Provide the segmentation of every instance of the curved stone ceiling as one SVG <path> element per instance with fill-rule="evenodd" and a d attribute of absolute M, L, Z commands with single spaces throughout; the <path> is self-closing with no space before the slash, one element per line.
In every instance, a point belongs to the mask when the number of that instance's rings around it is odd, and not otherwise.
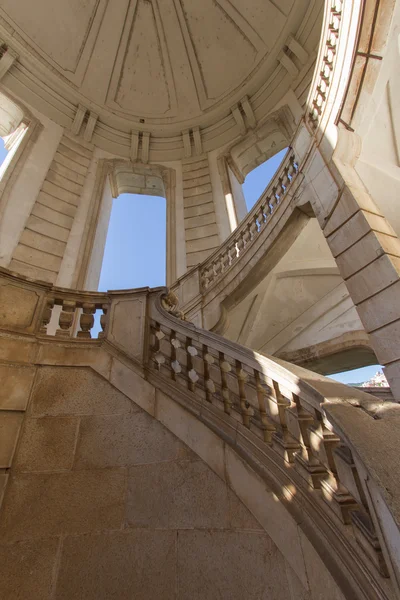
<path fill-rule="evenodd" d="M 212 127 L 217 123 L 223 133 L 224 119 L 231 118 L 233 108 L 244 98 L 256 95 L 264 113 L 268 112 L 291 87 L 291 81 L 315 52 L 319 37 L 318 26 L 324 0 L 13 0 L 0 0 L 0 37 L 19 55 L 18 65 L 4 80 L 9 89 L 36 107 L 46 104 L 48 115 L 63 124 L 70 122 L 79 104 L 99 115 L 101 122 L 114 130 L 125 132 L 137 127 L 161 135 L 179 135 L 189 127 Z M 300 54 L 292 54 L 294 69 L 282 59 L 290 39 L 294 39 L 301 44 Z M 106 129 L 103 136 L 112 135 Z M 236 113 L 236 122 L 242 118 Z"/>

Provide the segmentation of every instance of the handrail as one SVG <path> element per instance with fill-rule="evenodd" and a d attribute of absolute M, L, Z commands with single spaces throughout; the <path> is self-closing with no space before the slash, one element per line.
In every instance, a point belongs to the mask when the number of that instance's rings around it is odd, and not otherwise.
<path fill-rule="evenodd" d="M 307 101 L 308 113 L 308 121 L 315 132 L 322 118 L 325 106 L 327 102 L 330 87 L 337 57 L 337 48 L 340 35 L 342 20 L 342 13 L 344 0 L 328 0 L 325 4 L 325 14 L 319 51 L 315 71 L 314 78 Z"/>
<path fill-rule="evenodd" d="M 263 231 L 283 199 L 288 194 L 297 178 L 299 171 L 299 166 L 292 148 L 289 149 L 274 177 L 254 206 L 239 225 L 217 250 L 203 262 L 200 268 L 200 276 L 202 288 L 205 292 L 217 280 L 234 264 L 241 258 L 244 252 L 248 250 Z"/>
<path fill-rule="evenodd" d="M 219 414 L 217 420 L 228 419 L 240 434 L 252 440 L 253 447 L 270 449 L 283 464 L 294 469 L 305 488 L 325 501 L 323 510 L 334 528 L 338 517 L 346 529 L 352 525 L 356 537 L 383 577 L 388 577 L 388 569 L 381 551 L 373 517 L 375 508 L 371 504 L 370 498 L 363 488 L 363 477 L 353 456 L 353 449 L 346 443 L 329 416 L 330 406 L 354 410 L 353 419 L 358 411 L 372 419 L 380 418 L 382 402 L 360 390 L 349 387 L 307 370 L 274 358 L 261 355 L 211 332 L 200 329 L 166 312 L 162 298 L 151 295 L 149 315 L 150 319 L 148 369 L 159 377 L 161 388 L 189 394 L 199 406 L 210 407 L 211 413 Z M 347 532 L 349 545 L 355 543 L 351 527 Z M 396 403 L 386 402 L 385 407 L 392 406 L 394 411 L 400 408 Z"/>

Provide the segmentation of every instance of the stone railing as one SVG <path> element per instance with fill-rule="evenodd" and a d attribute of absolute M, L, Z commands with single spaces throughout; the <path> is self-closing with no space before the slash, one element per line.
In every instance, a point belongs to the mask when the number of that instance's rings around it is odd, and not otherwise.
<path fill-rule="evenodd" d="M 337 518 L 342 522 L 348 545 L 356 541 L 383 577 L 388 577 L 388 569 L 380 546 L 381 535 L 377 533 L 375 511 L 353 456 L 353 450 L 336 428 L 329 411 L 338 407 L 352 410 L 354 419 L 361 412 L 372 420 L 379 419 L 380 402 L 369 395 L 288 363 L 260 355 L 210 332 L 205 331 L 165 313 L 160 298 L 153 298 L 150 313 L 149 368 L 160 380 L 159 384 L 163 390 L 178 390 L 192 398 L 188 410 L 198 410 L 200 415 L 209 410 L 207 421 L 214 428 L 222 427 L 224 438 L 229 437 L 229 421 L 234 440 L 240 433 L 256 451 L 271 451 L 281 465 L 287 465 L 298 494 L 300 488 L 311 495 L 311 501 L 316 502 L 333 528 L 337 528 Z M 390 403 L 398 410 L 400 406 Z"/>
<path fill-rule="evenodd" d="M 396 427 L 400 405 L 384 401 L 285 362 L 263 356 L 183 320 L 173 293 L 145 288 L 100 294 L 64 290 L 29 280 L 3 270 L 0 274 L 0 341 L 3 356 L 15 360 L 14 333 L 22 344 L 30 337 L 46 349 L 45 354 L 51 365 L 55 355 L 61 362 L 60 343 L 88 353 L 88 347 L 103 354 L 92 354 L 92 366 L 106 353 L 123 356 L 124 363 L 187 409 L 239 452 L 252 467 L 283 493 L 289 509 L 311 520 L 325 540 L 322 551 L 340 558 L 360 592 L 347 598 L 387 599 L 392 597 L 384 581 L 393 571 L 392 563 L 398 561 L 391 549 L 399 543 L 398 529 L 384 512 L 385 519 L 376 518 L 384 503 L 391 508 L 391 497 L 397 498 L 395 482 L 387 478 L 385 468 L 375 461 L 372 467 L 367 463 L 371 456 L 363 443 L 367 434 L 375 444 L 374 424 L 382 422 L 386 427 Z M 94 312 L 101 309 L 103 314 L 101 340 L 89 339 Z M 388 498 L 377 501 L 371 493 L 371 479 Z M 51 329 L 53 310 L 60 327 Z M 393 458 L 388 449 L 388 460 Z M 389 547 L 386 541 L 391 536 Z"/>
<path fill-rule="evenodd" d="M 299 172 L 299 166 L 295 157 L 294 151 L 290 149 L 281 164 L 273 179 L 252 209 L 239 225 L 218 249 L 201 265 L 200 274 L 202 289 L 206 290 L 224 275 L 229 268 L 237 262 L 263 232 L 279 205 L 290 189 L 292 184 L 296 179 Z"/>
<path fill-rule="evenodd" d="M 325 12 L 319 54 L 316 65 L 315 75 L 309 96 L 308 105 L 308 120 L 314 130 L 317 128 L 323 113 L 332 79 L 336 61 L 338 40 L 339 40 L 343 5 L 343 0 L 328 0 L 325 4 Z"/>
<path fill-rule="evenodd" d="M 99 320 L 101 329 L 98 334 L 97 338 L 102 338 L 104 334 L 110 300 L 110 298 L 107 294 L 86 292 L 79 292 L 73 293 L 69 290 L 62 290 L 57 288 L 53 288 L 46 295 L 42 318 L 41 322 L 40 333 L 45 334 L 51 334 L 51 324 L 56 325 L 56 328 L 53 334 L 57 337 L 74 337 L 86 339 L 92 339 L 92 332 L 95 322 L 95 315 L 97 311 L 101 311 L 101 315 Z M 58 311 L 56 307 L 60 307 Z"/>

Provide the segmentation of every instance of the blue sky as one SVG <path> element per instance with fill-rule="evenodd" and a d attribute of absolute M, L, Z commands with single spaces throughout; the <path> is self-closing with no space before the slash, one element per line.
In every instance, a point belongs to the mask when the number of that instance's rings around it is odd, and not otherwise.
<path fill-rule="evenodd" d="M 7 154 L 7 152 L 4 147 L 4 141 L 1 137 L 0 140 L 0 165 L 1 165 L 5 158 Z"/>
<path fill-rule="evenodd" d="M 111 216 L 99 286 L 99 290 L 135 288 L 145 286 L 154 287 L 165 285 L 166 261 L 166 203 L 165 198 L 124 194 L 114 200 Z M 277 169 L 285 153 L 282 151 L 250 173 L 246 178 L 243 187 L 247 207 L 249 211 L 258 199 Z M 331 377 L 344 383 L 358 383 L 369 379 L 380 369 L 379 365 L 375 365 L 335 375 Z M 0 137 L 0 166 L 7 154 L 3 141 Z"/>

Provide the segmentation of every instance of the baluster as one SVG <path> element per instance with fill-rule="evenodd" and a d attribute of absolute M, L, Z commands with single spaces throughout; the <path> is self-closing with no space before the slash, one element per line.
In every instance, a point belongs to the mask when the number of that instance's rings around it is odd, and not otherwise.
<path fill-rule="evenodd" d="M 247 400 L 246 391 L 246 384 L 248 377 L 248 373 L 243 369 L 240 361 L 236 361 L 236 376 L 238 381 L 240 405 L 243 423 L 246 428 L 250 428 L 250 420 L 253 415 L 254 417 L 254 410 L 250 404 Z"/>
<path fill-rule="evenodd" d="M 177 375 L 182 372 L 182 367 L 177 357 L 177 350 L 181 347 L 181 343 L 176 337 L 176 333 L 171 330 L 170 338 L 171 352 L 171 377 L 175 382 L 177 379 Z"/>
<path fill-rule="evenodd" d="M 76 306 L 76 301 L 70 300 L 64 300 L 62 304 L 62 309 L 59 318 L 59 328 L 56 332 L 56 336 L 61 337 L 71 337 L 71 327 L 73 323 Z"/>
<path fill-rule="evenodd" d="M 280 177 L 278 180 L 278 184 L 276 189 L 277 201 L 279 203 L 285 193 L 285 189 L 286 189 L 283 183 L 283 177 Z"/>
<path fill-rule="evenodd" d="M 228 251 L 223 254 L 221 262 L 222 267 L 221 272 L 222 270 L 222 273 L 229 267 L 230 263 L 229 251 Z"/>
<path fill-rule="evenodd" d="M 269 385 L 267 389 L 262 383 L 260 371 L 254 370 L 258 403 L 260 413 L 261 423 L 261 428 L 263 432 L 264 441 L 267 443 L 271 443 L 273 433 L 277 430 L 270 419 L 269 419 L 266 406 L 266 399 L 270 391 Z"/>
<path fill-rule="evenodd" d="M 325 466 L 328 471 L 326 477 L 321 480 L 321 488 L 323 497 L 331 508 L 344 523 L 350 523 L 350 512 L 357 508 L 357 504 L 346 488 L 342 485 L 337 476 L 336 466 L 333 453 L 334 449 L 339 445 L 340 439 L 335 433 L 328 428 L 325 422 L 324 417 L 320 412 L 316 411 L 315 416 L 316 425 L 312 425 L 309 429 L 311 447 L 317 459 Z"/>
<path fill-rule="evenodd" d="M 100 317 L 100 323 L 102 331 L 99 332 L 98 337 L 100 339 L 105 337 L 105 332 L 108 320 L 108 313 L 109 305 L 107 304 L 103 304 L 101 308 L 102 308 L 103 313 Z"/>
<path fill-rule="evenodd" d="M 257 216 L 254 216 L 251 223 L 249 227 L 250 239 L 252 242 L 257 235 L 258 233 L 258 231 Z"/>
<path fill-rule="evenodd" d="M 203 289 L 207 289 L 209 287 L 210 283 L 209 268 L 208 270 L 207 268 L 203 270 L 201 274 L 201 284 L 203 288 Z"/>
<path fill-rule="evenodd" d="M 221 393 L 224 405 L 224 410 L 227 414 L 231 415 L 232 402 L 229 388 L 227 380 L 227 374 L 231 371 L 231 367 L 230 363 L 226 361 L 222 352 L 219 352 L 219 363 L 221 378 Z"/>
<path fill-rule="evenodd" d="M 373 521 L 370 514 L 368 503 L 351 451 L 347 446 L 342 444 L 333 451 L 338 476 L 340 481 L 359 504 L 361 509 L 352 511 L 350 515 L 355 536 L 357 541 L 384 577 L 389 577 L 387 568 Z"/>
<path fill-rule="evenodd" d="M 52 309 L 53 311 L 55 301 L 54 298 L 46 298 L 45 303 L 44 309 L 43 309 L 41 326 L 39 331 L 41 335 L 42 334 L 46 335 L 47 333 L 47 327 L 51 320 L 52 314 Z"/>
<path fill-rule="evenodd" d="M 203 345 L 203 354 L 204 376 L 204 381 L 206 396 L 206 400 L 211 403 L 212 401 L 212 397 L 216 390 L 214 382 L 211 377 L 210 371 L 210 367 L 214 364 L 214 357 L 208 353 L 208 349 L 207 346 Z"/>
<path fill-rule="evenodd" d="M 152 346 L 152 357 L 154 361 L 157 370 L 161 372 L 161 367 L 165 362 L 165 358 L 161 351 L 161 342 L 165 337 L 164 331 L 161 331 L 161 327 L 159 323 L 156 323 L 154 329 L 154 342 Z"/>
<path fill-rule="evenodd" d="M 238 237 L 236 245 L 238 255 L 239 257 L 245 247 L 245 243 L 243 237 L 243 232 L 238 232 Z"/>
<path fill-rule="evenodd" d="M 294 406 L 288 409 L 288 427 L 294 437 L 299 440 L 301 447 L 294 455 L 296 469 L 312 488 L 317 489 L 321 488 L 321 479 L 327 476 L 327 470 L 315 456 L 311 446 L 310 437 L 310 428 L 315 422 L 313 415 L 302 407 L 300 398 L 293 393 Z"/>
<path fill-rule="evenodd" d="M 282 395 L 278 383 L 272 380 L 271 393 L 269 397 L 269 408 L 270 415 L 276 425 L 276 431 L 272 437 L 272 444 L 274 449 L 288 462 L 293 462 L 295 452 L 300 449 L 300 444 L 291 434 L 288 429 L 286 412 L 287 408 L 291 406 L 291 402 Z"/>
<path fill-rule="evenodd" d="M 196 357 L 198 353 L 196 348 L 192 344 L 192 340 L 189 338 L 187 338 L 186 353 L 187 351 L 187 364 L 188 386 L 190 391 L 195 392 L 196 384 L 199 379 L 199 375 L 198 375 L 194 366 L 194 357 Z"/>
<path fill-rule="evenodd" d="M 80 323 L 81 331 L 78 331 L 77 336 L 79 338 L 91 338 L 91 334 L 90 330 L 91 330 L 94 324 L 94 314 L 96 311 L 96 307 L 94 303 L 82 303 L 82 313 L 80 317 Z"/>

